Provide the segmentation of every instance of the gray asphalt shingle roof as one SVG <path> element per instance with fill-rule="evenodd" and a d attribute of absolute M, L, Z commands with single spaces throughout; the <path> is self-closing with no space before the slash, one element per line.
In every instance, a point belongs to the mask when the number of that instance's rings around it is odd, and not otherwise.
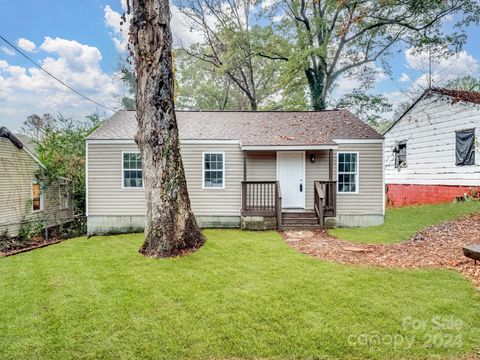
<path fill-rule="evenodd" d="M 176 111 L 178 125 L 181 140 L 240 140 L 243 145 L 326 145 L 335 144 L 333 139 L 380 139 L 384 138 L 373 129 L 348 111 L 343 109 L 314 112 L 256 112 L 240 111 L 236 112 L 194 111 Z M 86 139 L 90 140 L 132 140 L 137 131 L 136 112 L 123 110 L 116 113 Z"/>

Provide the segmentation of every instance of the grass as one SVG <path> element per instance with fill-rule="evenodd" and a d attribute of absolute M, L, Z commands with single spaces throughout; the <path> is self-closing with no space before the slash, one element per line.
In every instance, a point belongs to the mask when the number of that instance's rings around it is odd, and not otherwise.
<path fill-rule="evenodd" d="M 276 232 L 243 232 L 232 230 L 205 230 L 208 241 L 202 249 L 187 257 L 160 260 L 143 258 L 137 251 L 141 243 L 142 235 L 129 235 L 72 239 L 60 244 L 0 260 L 0 359 L 214 359 L 257 358 L 280 359 L 369 358 L 373 359 L 455 357 L 474 352 L 480 344 L 480 298 L 473 286 L 458 273 L 445 270 L 400 270 L 346 266 L 317 260 L 298 253 L 287 246 Z M 453 322 L 460 325 L 452 329 Z"/>
<path fill-rule="evenodd" d="M 384 225 L 360 228 L 338 228 L 329 230 L 330 234 L 336 237 L 354 242 L 365 243 L 396 243 L 408 240 L 413 234 L 426 227 L 434 224 L 443 222 L 476 212 L 480 210 L 480 202 L 471 201 L 434 205 L 413 206 L 400 208 L 387 209 Z"/>

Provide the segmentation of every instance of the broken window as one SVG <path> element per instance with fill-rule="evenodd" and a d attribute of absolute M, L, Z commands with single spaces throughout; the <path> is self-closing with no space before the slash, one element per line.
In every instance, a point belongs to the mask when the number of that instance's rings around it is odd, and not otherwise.
<path fill-rule="evenodd" d="M 395 168 L 402 168 L 407 166 L 407 143 L 406 141 L 402 141 L 397 143 L 394 150 L 395 156 Z"/>
<path fill-rule="evenodd" d="M 467 129 L 465 130 L 456 131 L 456 166 L 475 165 L 475 129 Z"/>

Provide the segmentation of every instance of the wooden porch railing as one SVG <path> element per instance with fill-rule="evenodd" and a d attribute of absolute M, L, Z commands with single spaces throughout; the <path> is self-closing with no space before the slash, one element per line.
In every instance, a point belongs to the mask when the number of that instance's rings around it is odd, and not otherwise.
<path fill-rule="evenodd" d="M 282 215 L 281 193 L 280 186 L 278 181 L 242 181 L 242 215 L 251 216 L 273 216 L 277 217 L 278 228 L 279 226 L 280 228 Z"/>
<path fill-rule="evenodd" d="M 336 216 L 336 181 L 314 181 L 314 202 L 315 210 L 319 219 L 319 224 L 323 227 L 324 217 L 332 217 Z"/>

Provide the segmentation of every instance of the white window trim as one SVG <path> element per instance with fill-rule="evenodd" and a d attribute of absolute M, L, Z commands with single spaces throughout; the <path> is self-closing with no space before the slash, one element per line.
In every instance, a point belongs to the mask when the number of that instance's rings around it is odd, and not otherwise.
<path fill-rule="evenodd" d="M 225 152 L 223 151 L 205 151 L 207 152 L 202 152 L 202 160 L 201 158 L 202 164 L 202 189 L 207 190 L 221 190 L 225 189 L 225 175 L 226 171 L 225 164 Z M 223 163 L 222 180 L 222 187 L 209 187 L 205 186 L 205 155 L 207 154 L 222 154 Z"/>
<path fill-rule="evenodd" d="M 143 190 L 144 188 L 144 178 L 143 165 L 143 161 L 142 164 L 142 186 L 140 187 L 125 187 L 124 184 L 124 154 L 140 154 L 140 151 L 136 150 L 133 150 L 129 151 L 122 151 L 121 158 L 121 182 L 122 190 L 131 190 L 135 191 L 136 190 Z"/>
<path fill-rule="evenodd" d="M 40 181 L 34 180 L 35 181 L 31 181 L 31 188 L 30 186 L 31 194 L 31 211 L 32 213 L 36 213 L 40 212 L 44 210 L 44 201 L 43 197 L 42 184 Z M 38 210 L 34 210 L 33 207 L 33 189 L 32 189 L 34 184 L 38 184 L 40 187 L 40 209 Z"/>
<path fill-rule="evenodd" d="M 337 188 L 337 194 L 342 195 L 354 195 L 359 194 L 359 189 L 360 167 L 360 159 L 359 152 L 357 151 L 343 151 L 341 152 L 337 152 L 336 172 Z M 356 154 L 357 160 L 356 173 L 356 191 L 354 192 L 340 192 L 339 189 L 339 155 L 342 154 Z"/>

